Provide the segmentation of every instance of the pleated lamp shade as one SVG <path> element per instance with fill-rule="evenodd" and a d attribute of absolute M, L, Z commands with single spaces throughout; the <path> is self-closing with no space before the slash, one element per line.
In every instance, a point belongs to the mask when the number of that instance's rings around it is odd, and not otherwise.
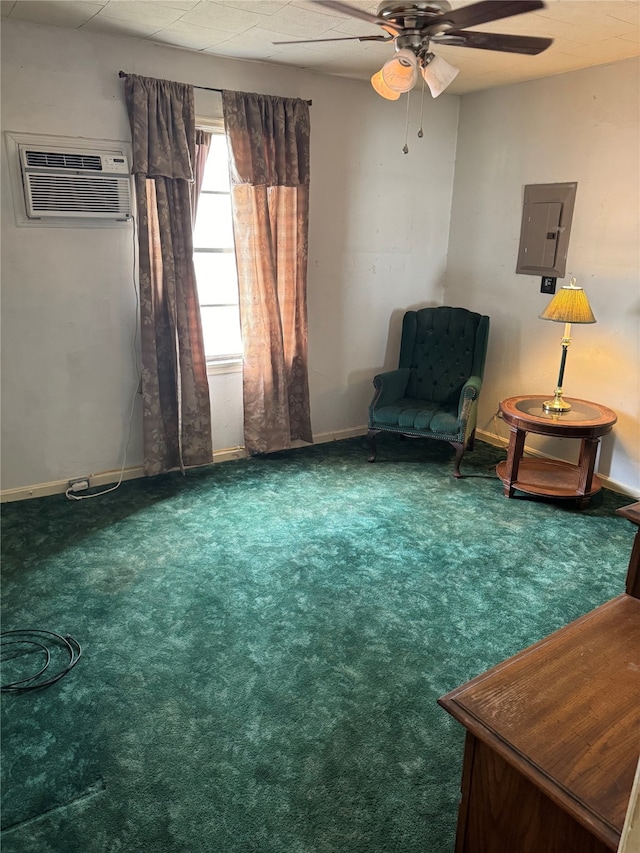
<path fill-rule="evenodd" d="M 574 277 L 570 284 L 563 286 L 539 316 L 542 319 L 558 322 L 584 324 L 595 323 L 596 319 L 593 313 L 583 288 L 576 286 Z"/>

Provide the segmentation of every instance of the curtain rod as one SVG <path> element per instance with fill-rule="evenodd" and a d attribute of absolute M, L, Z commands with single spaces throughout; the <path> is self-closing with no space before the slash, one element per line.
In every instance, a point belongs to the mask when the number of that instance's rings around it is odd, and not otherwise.
<path fill-rule="evenodd" d="M 223 90 L 219 88 L 208 87 L 193 85 L 193 88 L 221 93 Z M 119 71 L 119 77 L 124 78 L 130 76 L 130 73 L 122 71 Z M 308 106 L 312 106 L 312 100 L 307 100 L 306 103 Z"/>

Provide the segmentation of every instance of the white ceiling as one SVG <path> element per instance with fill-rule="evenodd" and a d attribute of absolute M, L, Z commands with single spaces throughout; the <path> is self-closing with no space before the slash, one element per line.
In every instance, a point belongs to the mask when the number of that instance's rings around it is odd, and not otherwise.
<path fill-rule="evenodd" d="M 1 0 L 3 18 L 92 32 L 131 37 L 214 55 L 286 65 L 332 75 L 367 80 L 392 55 L 393 45 L 352 41 L 299 45 L 272 45 L 280 39 L 308 39 L 382 34 L 378 26 L 342 15 L 312 0 Z M 553 37 L 553 46 L 536 57 L 465 48 L 437 47 L 434 51 L 462 70 L 447 92 L 462 93 L 542 77 L 640 55 L 640 0 L 548 0 L 544 9 L 472 28 L 492 32 Z M 347 0 L 351 5 L 375 14 L 377 3 L 367 0 Z M 454 8 L 470 4 L 465 0 L 450 0 Z"/>

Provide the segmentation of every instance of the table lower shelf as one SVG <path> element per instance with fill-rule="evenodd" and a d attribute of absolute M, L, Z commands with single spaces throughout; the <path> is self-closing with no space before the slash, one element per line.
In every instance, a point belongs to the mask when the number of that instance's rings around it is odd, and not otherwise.
<path fill-rule="evenodd" d="M 579 466 L 559 461 L 529 458 L 520 460 L 517 479 L 510 483 L 506 476 L 506 460 L 498 464 L 496 468 L 497 475 L 505 486 L 530 494 L 547 497 L 572 499 L 589 498 L 599 492 L 603 486 L 601 480 L 594 474 L 590 489 L 583 495 L 578 492 L 580 476 Z"/>

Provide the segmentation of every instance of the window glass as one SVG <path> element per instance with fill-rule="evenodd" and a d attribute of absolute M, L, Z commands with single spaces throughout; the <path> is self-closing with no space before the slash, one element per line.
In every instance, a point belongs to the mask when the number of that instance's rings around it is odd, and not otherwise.
<path fill-rule="evenodd" d="M 223 133 L 213 133 L 202 187 L 202 191 L 216 192 L 229 192 L 230 188 L 228 162 L 228 153 L 226 137 Z"/>
<path fill-rule="evenodd" d="M 194 252 L 194 260 L 200 305 L 237 304 L 238 300 L 238 287 L 235 255 L 232 251 L 227 253 L 211 252 Z"/>
<path fill-rule="evenodd" d="M 233 248 L 234 244 L 229 194 L 209 193 L 202 190 L 198 203 L 196 222 L 193 236 L 194 246 L 200 249 L 217 247 L 226 248 Z"/>
<path fill-rule="evenodd" d="M 222 360 L 232 357 L 238 358 L 242 355 L 237 275 L 233 236 L 226 136 L 222 133 L 213 133 L 205 169 L 193 235 L 195 268 L 204 338 L 205 352 L 208 360 Z"/>
<path fill-rule="evenodd" d="M 240 329 L 238 306 L 212 307 L 201 306 L 201 312 L 205 350 L 208 356 L 228 356 L 242 352 L 242 343 Z"/>

